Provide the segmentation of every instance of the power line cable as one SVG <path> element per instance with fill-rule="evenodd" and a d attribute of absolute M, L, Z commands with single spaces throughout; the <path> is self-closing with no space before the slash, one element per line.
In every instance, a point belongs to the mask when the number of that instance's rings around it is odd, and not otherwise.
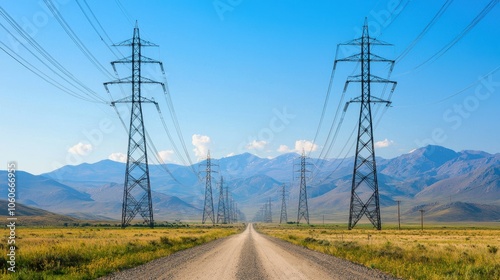
<path fill-rule="evenodd" d="M 69 25 L 62 15 L 60 13 L 51 0 L 44 0 L 46 5 L 59 23 L 65 32 L 84 55 L 101 73 L 109 78 L 113 78 L 113 76 L 95 57 L 88 49 L 85 45 L 79 38 L 78 36 Z"/>
<path fill-rule="evenodd" d="M 100 32 L 99 32 L 94 24 L 80 3 L 80 1 L 76 0 L 77 4 L 81 11 L 84 15 L 87 20 L 97 34 L 101 41 L 110 51 L 115 57 L 119 58 L 124 56 L 120 53 L 120 56 L 118 56 L 112 48 L 111 46 L 112 44 L 112 40 L 111 40 L 108 35 L 109 42 L 106 42 Z M 94 17 L 95 20 L 100 24 L 97 20 L 97 19 L 91 10 L 90 11 Z M 88 9 L 90 9 L 86 1 L 84 1 Z M 102 30 L 102 25 L 101 28 Z"/>
<path fill-rule="evenodd" d="M 115 0 L 115 2 L 117 5 L 119 9 L 127 20 L 133 27 L 134 24 L 134 20 L 133 22 L 132 18 L 126 10 L 124 6 L 123 5 L 120 0 Z"/>
<path fill-rule="evenodd" d="M 492 75 L 496 73 L 500 70 L 500 65 L 495 68 L 486 74 L 484 75 L 474 82 L 468 85 L 462 89 L 455 92 L 437 101 L 423 104 L 411 105 L 400 105 L 394 106 L 392 107 L 399 108 L 405 108 L 414 107 L 429 106 L 439 104 L 444 102 L 454 97 L 459 95 L 475 86 L 480 83 L 487 77 Z"/>
<path fill-rule="evenodd" d="M 396 63 L 404 59 L 407 55 L 423 37 L 434 25 L 441 17 L 444 13 L 449 7 L 452 4 L 453 0 L 446 0 L 446 1 L 441 7 L 431 20 L 417 36 L 396 59 Z"/>
<path fill-rule="evenodd" d="M 456 37 L 443 47 L 437 52 L 417 66 L 410 71 L 411 72 L 418 69 L 427 64 L 433 62 L 438 59 L 443 55 L 456 44 L 470 31 L 491 11 L 500 0 L 491 0 L 483 9 Z"/>
<path fill-rule="evenodd" d="M 84 93 L 92 95 L 98 99 L 103 100 L 98 94 L 89 88 L 82 82 L 77 79 L 65 68 L 55 59 L 25 31 L 16 22 L 4 9 L 0 7 L 0 13 L 4 18 L 19 35 L 27 42 L 42 56 L 52 65 L 56 68 L 68 78 L 72 80 L 81 87 L 86 90 L 79 89 Z M 24 43 L 19 40 L 17 41 L 36 58 L 47 67 L 57 75 L 64 79 L 67 82 L 74 86 L 74 84 L 70 82 L 60 74 L 54 70 L 45 62 L 37 55 L 32 52 Z M 16 39 L 16 36 L 2 24 L 0 25 L 12 36 Z"/>
<path fill-rule="evenodd" d="M 78 94 L 73 91 L 52 78 L 36 67 L 20 56 L 14 54 L 16 53 L 2 42 L 0 42 L 4 47 L 0 47 L 0 49 L 17 62 L 31 72 L 50 84 L 64 92 L 65 92 L 74 97 L 88 102 L 97 103 L 103 103 L 100 101 L 98 101 L 87 98 Z"/>
<path fill-rule="evenodd" d="M 164 74 L 163 72 L 164 86 L 164 97 L 168 107 L 177 134 L 180 141 L 186 157 L 191 166 L 193 166 L 193 163 L 191 158 L 188 152 L 186 144 L 184 140 L 180 125 L 179 124 L 176 112 L 172 101 L 171 96 L 168 85 L 168 83 Z M 193 168 L 193 172 L 195 172 L 194 167 Z"/>
<path fill-rule="evenodd" d="M 20 27 L 17 23 L 4 9 L 0 7 L 0 14 L 9 24 L 21 37 L 26 42 L 46 60 L 45 62 L 40 56 L 36 54 L 29 48 L 20 40 L 4 25 L 0 22 L 0 26 L 9 33 L 12 37 L 17 39 L 20 45 L 24 48 L 46 67 L 56 75 L 75 88 L 91 98 L 92 98 L 101 102 L 106 103 L 106 100 L 89 88 L 82 82 L 75 78 L 73 74 L 68 71 L 28 34 Z M 49 65 L 50 63 L 54 68 Z M 55 67 L 58 71 L 54 70 Z M 70 80 L 74 82 L 68 81 Z"/>

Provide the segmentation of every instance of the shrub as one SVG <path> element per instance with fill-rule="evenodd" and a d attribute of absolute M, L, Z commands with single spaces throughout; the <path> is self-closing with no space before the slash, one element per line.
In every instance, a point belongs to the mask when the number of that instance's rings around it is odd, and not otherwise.
<path fill-rule="evenodd" d="M 356 250 L 360 249 L 360 247 L 358 243 L 353 241 L 336 241 L 335 240 L 334 245 L 337 249 L 346 250 Z"/>
<path fill-rule="evenodd" d="M 498 250 L 498 247 L 494 246 L 487 245 L 488 251 L 489 253 L 496 254 Z"/>
<path fill-rule="evenodd" d="M 318 241 L 318 240 L 315 239 L 311 237 L 308 237 L 304 239 L 304 242 L 309 243 L 314 243 Z"/>
<path fill-rule="evenodd" d="M 173 246 L 173 242 L 167 237 L 160 237 L 160 243 L 167 246 Z"/>
<path fill-rule="evenodd" d="M 381 249 L 375 254 L 378 256 L 382 257 L 386 257 L 394 259 L 399 259 L 403 257 L 404 256 L 403 252 L 404 253 L 403 249 L 397 246 L 392 245 L 390 242 L 387 242 L 382 249 Z"/>

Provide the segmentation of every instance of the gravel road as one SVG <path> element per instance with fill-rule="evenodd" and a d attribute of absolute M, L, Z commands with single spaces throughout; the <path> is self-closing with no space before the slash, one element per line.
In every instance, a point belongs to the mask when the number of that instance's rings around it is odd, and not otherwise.
<path fill-rule="evenodd" d="M 322 279 L 396 279 L 381 272 L 340 259 L 288 243 L 284 241 L 257 233 L 250 223 L 243 233 L 178 252 L 167 257 L 161 258 L 141 266 L 110 275 L 101 279 L 212 279 L 216 280 L 235 279 Z"/>

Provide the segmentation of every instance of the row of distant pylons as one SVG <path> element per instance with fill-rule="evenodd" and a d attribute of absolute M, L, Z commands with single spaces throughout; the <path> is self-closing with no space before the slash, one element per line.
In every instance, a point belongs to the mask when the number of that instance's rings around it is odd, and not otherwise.
<path fill-rule="evenodd" d="M 307 199 L 307 194 L 306 173 L 310 172 L 307 168 L 308 164 L 306 160 L 305 152 L 303 150 L 300 160 L 299 168 L 295 171 L 300 173 L 300 185 L 297 215 L 296 223 L 299 224 L 303 218 L 308 225 L 309 223 L 309 211 Z M 272 223 L 272 200 L 273 199 L 269 198 L 262 206 L 256 214 L 253 221 L 257 221 L 267 223 Z M 286 185 L 282 184 L 280 191 L 281 207 L 279 224 L 288 223 L 287 204 L 287 194 Z"/>
<path fill-rule="evenodd" d="M 238 205 L 231 196 L 227 186 L 224 188 L 224 180 L 222 176 L 220 177 L 219 190 L 219 195 L 217 211 L 217 215 L 215 216 L 213 199 L 212 184 L 213 174 L 218 172 L 212 167 L 219 166 L 211 162 L 210 151 L 208 151 L 206 161 L 201 165 L 205 167 L 204 174 L 205 172 L 205 194 L 203 211 L 202 224 L 205 224 L 209 219 L 212 224 L 226 224 L 237 223 L 239 215 Z"/>

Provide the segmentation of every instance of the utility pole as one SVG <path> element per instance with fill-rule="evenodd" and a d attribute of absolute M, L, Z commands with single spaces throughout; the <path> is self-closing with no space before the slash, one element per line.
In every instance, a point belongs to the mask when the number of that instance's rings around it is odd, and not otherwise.
<path fill-rule="evenodd" d="M 239 219 L 238 210 L 239 212 L 238 208 L 238 205 L 236 201 L 234 204 L 234 222 L 237 223 Z"/>
<path fill-rule="evenodd" d="M 234 221 L 233 213 L 234 203 L 232 198 L 231 196 L 228 200 L 228 219 L 229 223 L 233 223 Z"/>
<path fill-rule="evenodd" d="M 401 228 L 400 213 L 400 202 L 399 200 L 397 201 L 398 205 L 398 230 L 402 229 Z"/>
<path fill-rule="evenodd" d="M 266 212 L 266 204 L 262 205 L 264 206 L 261 206 L 259 213 L 260 211 L 260 220 L 261 222 L 265 222 Z"/>
<path fill-rule="evenodd" d="M 425 210 L 423 209 L 418 210 L 420 211 L 421 215 L 421 229 L 423 232 L 424 227 L 423 229 L 423 224 L 424 218 L 423 220 Z"/>
<path fill-rule="evenodd" d="M 263 221 L 266 223 L 270 222 L 268 220 L 269 213 L 268 215 L 269 211 L 268 206 L 269 208 L 269 206 L 267 202 L 265 202 L 263 208 L 264 206 L 264 214 L 263 218 L 264 217 Z"/>
<path fill-rule="evenodd" d="M 235 213 L 235 202 L 233 198 L 231 198 L 231 210 L 230 219 L 232 223 L 236 222 Z"/>
<path fill-rule="evenodd" d="M 229 189 L 228 185 L 226 188 L 225 203 L 225 218 L 224 218 L 229 225 L 231 223 L 230 214 L 230 210 L 231 208 L 229 202 L 229 194 L 228 187 Z"/>
<path fill-rule="evenodd" d="M 269 198 L 268 201 L 268 210 L 267 217 L 266 219 L 268 223 L 272 223 L 272 209 L 271 211 L 272 207 L 271 198 Z"/>
<path fill-rule="evenodd" d="M 224 195 L 223 178 L 221 175 L 221 179 L 219 189 L 218 211 L 217 214 L 217 223 L 220 223 L 227 224 L 226 216 L 227 218 L 226 211 L 225 200 Z"/>
<path fill-rule="evenodd" d="M 111 62 L 116 73 L 115 64 L 119 63 L 124 64 L 130 64 L 131 70 L 131 76 L 126 78 L 104 83 L 104 86 L 109 93 L 108 85 L 113 84 L 131 84 L 132 92 L 131 96 L 111 102 L 112 107 L 119 103 L 131 103 L 131 111 L 128 141 L 128 146 L 123 198 L 122 209 L 122 219 L 121 224 L 122 228 L 128 226 L 138 213 L 144 219 L 144 223 L 153 228 L 154 224 L 149 170 L 146 143 L 146 138 L 142 107 L 142 103 L 154 103 L 158 108 L 158 104 L 154 101 L 143 97 L 141 93 L 141 87 L 143 83 L 160 84 L 165 89 L 164 83 L 155 81 L 141 76 L 141 65 L 145 63 L 159 64 L 161 68 L 162 72 L 164 72 L 162 63 L 146 57 L 141 54 L 142 47 L 159 46 L 150 42 L 141 39 L 138 26 L 136 21 L 133 33 L 133 38 L 114 45 L 113 46 L 131 46 L 131 56 L 126 58 Z"/>
<path fill-rule="evenodd" d="M 302 217 L 303 218 L 304 218 L 307 224 L 309 224 L 309 215 L 307 197 L 306 174 L 306 172 L 310 172 L 310 171 L 306 169 L 306 158 L 304 150 L 303 149 L 302 154 L 300 160 L 300 187 L 299 200 L 298 209 L 297 224 L 299 224 Z"/>
<path fill-rule="evenodd" d="M 210 219 L 215 226 L 214 208 L 213 204 L 212 183 L 212 174 L 216 171 L 212 170 L 212 166 L 214 166 L 211 161 L 210 155 L 210 151 L 208 151 L 205 166 L 205 170 L 204 172 L 206 173 L 205 180 L 205 193 L 204 206 L 203 211 L 202 224 L 205 224 L 206 220 Z"/>
<path fill-rule="evenodd" d="M 388 60 L 370 52 L 372 45 L 380 45 L 385 46 L 390 44 L 378 40 L 369 36 L 367 20 L 366 18 L 363 28 L 362 37 L 340 45 L 355 45 L 360 46 L 360 53 L 341 59 L 335 60 L 335 64 L 338 62 L 359 62 L 361 65 L 361 75 L 348 76 L 344 89 L 345 93 L 349 83 L 353 82 L 357 82 L 361 84 L 361 95 L 347 102 L 345 109 L 346 110 L 349 103 L 360 103 L 360 110 L 355 158 L 352 182 L 350 208 L 348 230 L 352 229 L 365 214 L 376 229 L 381 230 L 381 223 L 378 184 L 373 136 L 373 131 L 371 103 L 385 103 L 388 107 L 392 102 L 371 96 L 371 83 L 384 83 L 392 84 L 391 96 L 397 83 L 371 74 L 370 68 L 372 62 L 385 62 L 391 65 L 390 72 L 394 65 L 394 60 Z"/>
<path fill-rule="evenodd" d="M 287 223 L 287 217 L 286 200 L 286 187 L 284 183 L 282 186 L 282 201 L 280 217 L 280 224 L 283 223 Z"/>

